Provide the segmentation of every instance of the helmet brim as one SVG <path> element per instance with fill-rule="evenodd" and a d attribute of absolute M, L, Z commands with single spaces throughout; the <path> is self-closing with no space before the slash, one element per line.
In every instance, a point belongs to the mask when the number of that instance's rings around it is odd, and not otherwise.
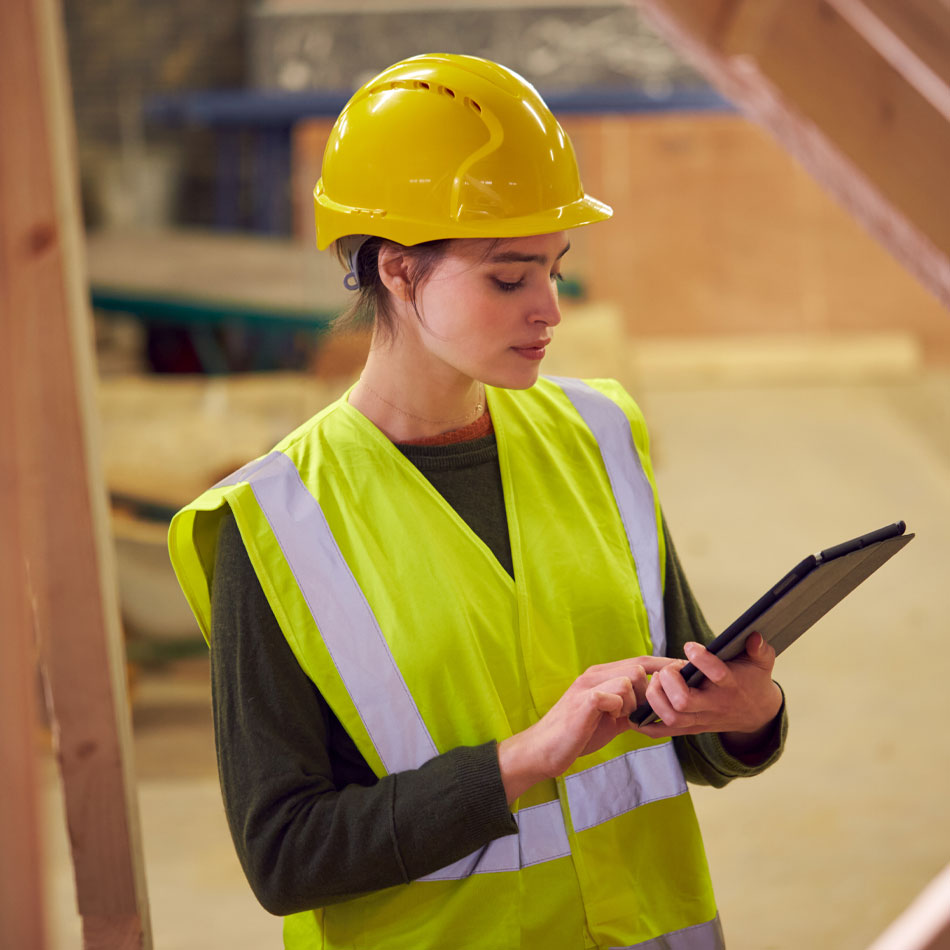
<path fill-rule="evenodd" d="M 469 219 L 463 222 L 447 221 L 441 226 L 433 227 L 432 221 L 419 221 L 404 217 L 370 210 L 344 209 L 326 196 L 318 183 L 313 192 L 316 204 L 334 212 L 322 226 L 317 225 L 317 247 L 323 250 L 336 240 L 354 234 L 371 234 L 407 246 L 438 239 L 492 239 L 520 237 L 552 233 L 584 226 L 608 219 L 614 214 L 610 206 L 587 194 L 567 205 L 521 217 L 501 218 L 487 215 L 480 219 Z M 347 219 L 351 219 L 353 226 L 347 227 Z M 350 211 L 341 216 L 340 211 Z"/>

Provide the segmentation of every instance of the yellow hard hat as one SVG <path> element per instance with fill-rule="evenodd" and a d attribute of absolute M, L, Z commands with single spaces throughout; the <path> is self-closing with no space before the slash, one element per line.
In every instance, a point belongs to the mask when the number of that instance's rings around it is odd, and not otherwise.
<path fill-rule="evenodd" d="M 450 54 L 425 54 L 396 63 L 360 88 L 345 106 L 332 129 L 324 155 L 322 175 L 314 190 L 317 242 L 319 249 L 346 235 L 376 235 L 408 246 L 435 239 L 483 237 L 500 238 L 550 233 L 610 218 L 612 208 L 584 193 L 570 141 L 534 87 L 513 71 L 481 58 Z"/>

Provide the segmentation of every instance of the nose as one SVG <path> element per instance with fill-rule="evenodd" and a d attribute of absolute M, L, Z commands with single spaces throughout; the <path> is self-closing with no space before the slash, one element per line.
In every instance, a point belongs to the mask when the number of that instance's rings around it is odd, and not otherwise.
<path fill-rule="evenodd" d="M 538 299 L 531 315 L 531 322 L 550 327 L 557 326 L 562 320 L 558 299 L 557 281 L 549 280 L 542 295 Z"/>

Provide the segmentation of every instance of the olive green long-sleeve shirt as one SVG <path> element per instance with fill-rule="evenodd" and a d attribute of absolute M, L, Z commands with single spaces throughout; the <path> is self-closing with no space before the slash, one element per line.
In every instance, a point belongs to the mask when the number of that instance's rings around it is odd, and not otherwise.
<path fill-rule="evenodd" d="M 417 768 L 377 779 L 287 645 L 248 558 L 233 518 L 229 513 L 222 519 L 213 584 L 211 665 L 216 746 L 225 809 L 239 858 L 254 892 L 266 910 L 280 915 L 322 906 L 420 877 L 463 857 L 492 840 L 516 832 L 500 776 L 495 742 L 449 750 Z M 512 564 L 494 434 L 446 446 L 399 446 L 512 573 Z M 736 777 L 757 774 L 777 760 L 784 743 L 786 720 L 784 705 L 757 766 L 747 765 L 727 754 L 715 733 L 674 739 L 676 751 L 688 782 L 721 786 Z M 669 655 L 680 656 L 687 640 L 708 642 L 712 636 L 687 583 L 668 532 L 664 601 Z"/>

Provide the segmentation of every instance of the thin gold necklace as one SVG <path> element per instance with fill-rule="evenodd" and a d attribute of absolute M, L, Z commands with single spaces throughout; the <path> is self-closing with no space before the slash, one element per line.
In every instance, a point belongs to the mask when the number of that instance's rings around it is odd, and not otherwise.
<path fill-rule="evenodd" d="M 379 400 L 403 415 L 413 419 L 435 425 L 458 425 L 478 416 L 484 408 L 484 385 L 479 382 L 479 392 L 478 401 L 473 409 L 460 418 L 435 420 L 413 414 L 403 409 L 386 399 L 368 384 L 361 376 L 359 380 L 362 385 Z"/>

